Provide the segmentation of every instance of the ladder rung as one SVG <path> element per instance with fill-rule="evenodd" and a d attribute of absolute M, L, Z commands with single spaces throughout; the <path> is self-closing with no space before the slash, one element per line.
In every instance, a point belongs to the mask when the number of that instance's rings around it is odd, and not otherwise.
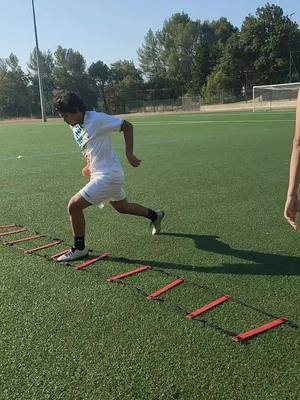
<path fill-rule="evenodd" d="M 79 270 L 85 268 L 85 267 L 94 263 L 109 256 L 109 254 L 107 253 L 102 253 L 97 257 L 93 259 L 87 261 L 83 263 L 73 267 L 75 268 L 73 269 Z"/>
<path fill-rule="evenodd" d="M 8 241 L 6 242 L 4 242 L 4 244 L 13 245 L 19 243 L 21 243 L 27 241 L 33 240 L 39 238 L 44 237 L 44 235 L 34 235 L 36 236 L 26 237 L 25 237 L 21 239 Z"/>
<path fill-rule="evenodd" d="M 186 315 L 187 318 L 191 319 L 217 306 L 223 303 L 224 302 L 229 300 L 232 296 L 228 295 L 225 295 L 206 305 Z"/>
<path fill-rule="evenodd" d="M 0 229 L 8 228 L 13 227 L 17 226 L 15 225 L 17 224 L 8 224 L 10 225 L 6 225 L 0 226 Z"/>
<path fill-rule="evenodd" d="M 232 339 L 233 341 L 238 342 L 243 340 L 248 339 L 256 335 L 266 331 L 268 330 L 284 323 L 289 320 L 286 318 L 279 318 L 259 327 L 253 329 L 245 332 L 236 336 L 233 336 Z"/>
<path fill-rule="evenodd" d="M 39 247 L 30 249 L 25 251 L 24 252 L 28 254 L 33 254 L 31 253 L 36 252 L 40 250 L 52 247 L 61 243 L 62 242 L 60 239 L 59 241 L 53 242 L 49 244 L 44 245 Z"/>
<path fill-rule="evenodd" d="M 7 232 L 0 233 L 0 237 L 9 235 L 14 234 L 20 233 L 29 230 L 26 228 L 23 228 L 19 229 Z"/>
<path fill-rule="evenodd" d="M 170 290 L 176 286 L 184 282 L 185 277 L 182 277 L 177 279 L 165 286 L 149 295 L 145 298 L 149 300 L 157 297 L 166 292 Z"/>
<path fill-rule="evenodd" d="M 62 255 L 67 253 L 70 249 L 70 248 L 67 249 L 62 251 L 58 253 L 54 254 L 48 257 L 51 259 L 53 259 L 57 258 Z"/>
<path fill-rule="evenodd" d="M 136 269 L 120 274 L 112 277 L 106 280 L 109 282 L 111 282 L 125 277 L 130 276 L 137 273 L 144 271 L 151 268 L 151 267 L 147 265 L 148 266 L 142 266 Z"/>

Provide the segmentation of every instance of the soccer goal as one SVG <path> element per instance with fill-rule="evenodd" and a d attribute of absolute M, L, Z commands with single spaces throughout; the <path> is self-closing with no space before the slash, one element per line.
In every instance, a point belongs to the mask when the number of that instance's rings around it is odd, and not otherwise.
<path fill-rule="evenodd" d="M 296 107 L 296 100 L 299 88 L 300 88 L 300 82 L 294 83 L 278 84 L 270 85 L 253 86 L 253 112 L 260 110 L 265 110 L 265 111 L 274 109 L 283 108 Z"/>

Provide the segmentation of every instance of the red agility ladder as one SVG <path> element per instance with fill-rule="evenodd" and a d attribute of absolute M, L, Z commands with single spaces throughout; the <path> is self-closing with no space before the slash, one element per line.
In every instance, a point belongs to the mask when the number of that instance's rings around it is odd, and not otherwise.
<path fill-rule="evenodd" d="M 226 295 L 225 295 L 206 305 L 186 315 L 187 318 L 191 319 L 217 306 L 223 303 L 224 302 L 229 300 L 232 296 Z"/>
<path fill-rule="evenodd" d="M 111 282 L 125 277 L 130 276 L 137 273 L 150 269 L 151 269 L 151 267 L 147 265 L 146 266 L 142 266 L 136 269 L 120 274 L 112 277 L 106 280 L 109 282 Z"/>
<path fill-rule="evenodd" d="M 84 268 L 96 262 L 109 256 L 109 254 L 107 253 L 102 253 L 102 254 L 95 258 L 87 261 L 79 265 L 75 266 L 74 265 L 74 269 L 79 270 Z"/>
<path fill-rule="evenodd" d="M 6 236 L 11 234 L 15 234 L 29 230 L 26 228 L 22 228 L 20 229 L 19 229 L 12 231 L 1 233 L 0 232 L 0 236 Z"/>
<path fill-rule="evenodd" d="M 170 290 L 176 286 L 184 282 L 185 277 L 182 277 L 177 279 L 165 286 L 149 295 L 145 298 L 149 300 L 157 297 L 166 292 Z"/>
<path fill-rule="evenodd" d="M 33 240 L 39 238 L 44 237 L 44 235 L 34 235 L 36 236 L 26 237 L 21 239 L 8 241 L 6 242 L 4 242 L 4 244 L 13 245 L 19 243 L 21 243 L 27 241 Z"/>
<path fill-rule="evenodd" d="M 50 256 L 49 258 L 52 259 L 58 258 L 60 256 L 67 253 L 70 249 L 70 248 L 67 249 L 60 252 Z"/>
<path fill-rule="evenodd" d="M 17 226 L 15 225 L 17 224 L 8 224 L 10 225 L 6 225 L 0 226 L 0 229 L 8 228 L 13 227 Z"/>
<path fill-rule="evenodd" d="M 266 331 L 277 326 L 282 324 L 289 320 L 285 318 L 280 318 L 278 319 L 273 321 L 254 329 L 248 331 L 238 335 L 232 337 L 232 340 L 236 342 L 242 341 L 250 338 L 256 335 Z"/>
<path fill-rule="evenodd" d="M 24 252 L 28 254 L 33 254 L 31 253 L 36 252 L 40 250 L 52 247 L 61 243 L 62 242 L 60 239 L 59 241 L 53 242 L 49 244 L 44 245 L 39 247 L 30 249 L 25 251 Z"/>

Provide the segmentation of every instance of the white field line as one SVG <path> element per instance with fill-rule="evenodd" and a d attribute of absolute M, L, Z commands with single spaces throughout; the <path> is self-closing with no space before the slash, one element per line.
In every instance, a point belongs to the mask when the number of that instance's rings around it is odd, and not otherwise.
<path fill-rule="evenodd" d="M 202 124 L 223 123 L 235 123 L 239 124 L 248 123 L 258 123 L 267 122 L 271 123 L 282 122 L 295 122 L 295 120 L 293 119 L 287 119 L 283 120 L 242 120 L 238 121 L 226 120 L 218 120 L 196 121 L 166 121 L 158 122 L 160 121 L 154 122 L 134 122 L 133 126 L 138 125 L 156 126 L 173 125 L 196 124 Z"/>
<path fill-rule="evenodd" d="M 187 112 L 166 112 L 146 113 L 142 113 L 142 115 L 133 114 L 121 114 L 115 115 L 124 119 L 140 119 L 150 117 L 158 117 L 172 116 L 174 115 L 180 117 L 198 116 L 219 115 L 225 115 L 227 116 L 232 115 L 236 116 L 247 115 L 253 115 L 252 109 L 247 111 L 232 111 L 228 112 L 224 111 L 213 111 L 199 112 L 195 111 Z M 47 121 L 46 125 L 39 119 L 33 119 L 7 120 L 0 120 L 0 125 L 5 125 L 30 124 L 34 125 L 39 124 L 42 126 L 47 126 L 49 124 L 64 124 L 63 120 L 59 118 L 54 118 L 50 117 Z M 273 115 L 291 114 L 295 115 L 295 108 L 292 110 L 285 110 L 287 109 L 279 110 L 271 110 L 269 115 L 275 116 Z M 265 110 L 257 110 L 257 115 L 265 115 Z"/>
<path fill-rule="evenodd" d="M 30 159 L 39 158 L 50 157 L 60 155 L 68 155 L 77 153 L 81 154 L 79 150 L 72 150 L 74 151 L 55 152 L 35 153 L 27 155 L 21 155 L 21 159 Z M 1 157 L 0 156 L 0 161 L 16 160 L 18 157 L 18 155 L 13 155 L 15 156 Z"/>
<path fill-rule="evenodd" d="M 185 138 L 153 141 L 146 143 L 137 144 L 136 147 L 142 147 L 161 144 L 174 143 L 181 143 L 185 142 L 202 140 L 207 139 L 217 138 L 221 135 L 208 134 L 210 135 L 200 135 L 190 138 Z M 167 123 L 163 123 L 159 122 L 155 123 L 136 123 L 133 125 L 146 125 L 153 126 L 185 124 L 190 124 L 213 123 L 217 122 L 224 123 L 238 123 L 265 122 L 274 122 L 266 120 L 263 121 L 259 120 L 252 121 L 247 121 L 167 121 Z M 33 159 L 44 158 L 63 155 L 80 154 L 80 150 L 73 150 L 71 151 L 55 152 L 35 153 L 27 155 L 22 155 L 21 159 Z M 15 156 L 0 157 L 0 162 L 3 161 L 16 160 L 19 155 L 13 155 Z M 226 136 L 242 135 L 241 134 L 240 132 L 226 132 Z M 276 122 L 296 122 L 293 120 L 278 120 Z M 123 145 L 114 145 L 113 148 L 118 149 L 123 148 Z M 253 132 L 247 132 L 242 134 L 243 135 L 248 134 Z"/>

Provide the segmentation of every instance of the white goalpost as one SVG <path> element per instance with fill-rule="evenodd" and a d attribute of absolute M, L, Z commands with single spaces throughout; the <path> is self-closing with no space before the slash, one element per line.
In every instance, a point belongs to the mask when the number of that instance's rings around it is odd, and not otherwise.
<path fill-rule="evenodd" d="M 269 85 L 253 86 L 253 112 L 260 110 L 271 110 L 277 108 L 288 108 L 296 106 L 296 100 L 300 86 L 300 81 L 295 83 L 277 84 Z"/>

